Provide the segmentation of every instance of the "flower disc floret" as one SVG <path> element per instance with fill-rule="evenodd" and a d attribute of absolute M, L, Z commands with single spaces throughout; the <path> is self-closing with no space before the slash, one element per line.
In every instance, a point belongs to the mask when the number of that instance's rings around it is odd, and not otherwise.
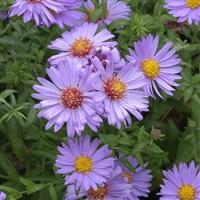
<path fill-rule="evenodd" d="M 81 57 L 86 57 L 84 56 L 89 55 L 93 47 L 93 45 L 91 41 L 89 39 L 85 38 L 78 38 L 80 39 L 76 39 L 73 43 L 70 50 L 73 56 L 83 58 Z"/>
<path fill-rule="evenodd" d="M 145 76 L 152 80 L 154 80 L 158 76 L 160 71 L 159 64 L 157 61 L 151 58 L 146 58 L 148 59 L 143 60 L 142 65 L 141 63 L 142 70 Z"/>
<path fill-rule="evenodd" d="M 196 9 L 196 8 L 200 7 L 200 0 L 186 0 L 186 3 L 188 7 L 192 9 Z"/>
<path fill-rule="evenodd" d="M 88 192 L 88 197 L 92 199 L 93 200 L 104 200 L 105 198 L 108 194 L 108 185 L 105 184 L 105 185 L 101 187 L 100 186 L 96 189 L 98 190 L 95 190 L 91 188 Z"/>
<path fill-rule="evenodd" d="M 112 100 L 119 100 L 123 98 L 124 97 L 127 86 L 126 85 L 119 77 L 111 76 L 113 77 L 109 77 L 105 82 L 104 87 L 106 95 Z"/>
<path fill-rule="evenodd" d="M 178 191 L 178 195 L 180 200 L 195 200 L 196 192 L 194 188 L 192 187 L 194 186 L 188 185 L 184 185 L 180 187 Z"/>
<path fill-rule="evenodd" d="M 82 173 L 87 173 L 91 172 L 93 167 L 93 163 L 92 159 L 87 156 L 80 156 L 76 158 L 75 161 L 75 168 L 77 172 Z"/>
<path fill-rule="evenodd" d="M 82 93 L 78 88 L 72 87 L 74 88 L 67 88 L 62 91 L 61 95 L 61 99 L 62 105 L 63 105 L 67 108 L 71 109 L 75 109 L 79 108 L 82 104 L 83 102 L 83 98 L 84 98 Z"/>

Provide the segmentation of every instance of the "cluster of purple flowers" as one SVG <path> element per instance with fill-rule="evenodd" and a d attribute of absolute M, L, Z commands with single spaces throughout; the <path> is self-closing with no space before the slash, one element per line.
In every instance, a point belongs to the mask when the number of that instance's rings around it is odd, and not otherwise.
<path fill-rule="evenodd" d="M 51 42 L 49 48 L 60 52 L 48 59 L 51 68 L 47 68 L 47 73 L 51 81 L 42 78 L 38 78 L 39 85 L 33 87 L 36 92 L 32 96 L 41 101 L 34 107 L 41 110 L 37 115 L 48 120 L 46 127 L 47 129 L 53 126 L 56 133 L 66 122 L 67 126 L 67 133 L 69 137 L 73 137 L 76 132 L 79 136 L 83 131 L 86 124 L 95 132 L 102 122 L 102 118 L 107 118 L 110 125 L 116 125 L 119 129 L 122 124 L 130 125 L 132 121 L 131 114 L 138 120 L 143 120 L 142 111 L 148 111 L 148 97 L 151 96 L 155 98 L 155 93 L 162 98 L 161 90 L 169 95 L 173 95 L 173 92 L 178 85 L 175 81 L 182 78 L 179 74 L 181 70 L 180 63 L 176 50 L 172 47 L 172 43 L 168 43 L 158 51 L 159 37 L 150 35 L 135 43 L 134 50 L 130 50 L 130 55 L 125 59 L 121 57 L 117 47 L 117 43 L 112 40 L 115 37 L 106 28 L 98 32 L 99 24 L 85 23 L 82 25 L 74 28 L 70 31 L 63 32 L 62 37 Z"/>
<path fill-rule="evenodd" d="M 102 146 L 97 138 L 91 141 L 90 137 L 82 134 L 86 125 L 96 133 L 103 120 L 107 119 L 108 123 L 118 127 L 131 125 L 134 116 L 138 121 L 143 119 L 142 112 L 148 111 L 150 97 L 156 98 L 156 96 L 163 98 L 164 93 L 171 96 L 179 84 L 176 81 L 181 79 L 180 73 L 182 69 L 179 65 L 181 61 L 171 42 L 166 43 L 163 47 L 159 49 L 159 36 L 149 35 L 134 43 L 133 48 L 129 50 L 129 54 L 123 58 L 117 48 L 118 44 L 114 40 L 114 35 L 109 31 L 101 26 L 105 27 L 118 19 L 129 19 L 131 14 L 130 9 L 123 1 L 109 0 L 106 4 L 106 10 L 103 16 L 99 16 L 95 23 L 91 23 L 96 7 L 92 0 L 16 0 L 9 12 L 9 16 L 22 15 L 24 22 L 34 20 L 37 25 L 50 27 L 53 23 L 62 28 L 66 25 L 73 28 L 64 32 L 61 37 L 51 42 L 48 48 L 59 52 L 48 59 L 50 66 L 46 69 L 49 79 L 37 77 L 39 84 L 32 86 L 35 91 L 31 96 L 40 101 L 33 107 L 40 110 L 37 117 L 47 119 L 46 130 L 54 126 L 54 132 L 58 131 L 65 125 L 69 139 L 67 144 L 63 143 L 58 149 L 59 153 L 56 160 L 57 173 L 64 175 L 67 187 L 66 200 L 73 200 L 77 198 L 85 197 L 90 200 L 139 200 L 139 197 L 147 197 L 150 189 L 152 177 L 146 165 L 142 168 L 133 157 L 129 156 L 125 159 L 132 165 L 133 171 L 127 168 L 121 161 L 124 156 L 120 155 L 116 158 L 111 156 L 112 152 L 107 145 Z M 169 171 L 164 172 L 164 183 L 161 187 L 160 200 L 200 200 L 200 172 L 193 162 L 188 166 L 183 163 Z M 200 19 L 200 0 L 180 0 L 174 1 L 166 0 L 166 8 L 182 22 L 188 19 L 189 23 L 198 23 Z M 99 0 L 99 7 L 106 2 Z M 80 11 L 80 7 L 84 7 L 85 13 Z M 0 193 L 1 199 L 5 198 L 4 194 Z"/>
<path fill-rule="evenodd" d="M 65 185 L 67 185 L 67 189 L 65 199 L 68 200 L 72 200 L 77 199 L 82 197 L 86 197 L 91 200 L 113 200 L 117 199 L 122 200 L 136 200 L 140 197 L 148 195 L 151 184 L 152 177 L 150 174 L 150 170 L 140 167 L 137 162 L 133 157 L 129 156 L 127 159 L 134 169 L 134 171 L 131 171 L 118 159 L 111 157 L 112 152 L 107 145 L 101 146 L 100 141 L 96 139 L 92 141 L 89 136 L 80 136 L 80 137 L 68 140 L 68 144 L 63 143 L 61 147 L 58 147 L 58 151 L 61 153 L 57 157 L 56 161 L 57 173 L 61 174 L 65 176 Z"/>
<path fill-rule="evenodd" d="M 82 24 L 84 21 L 91 22 L 93 21 L 93 16 L 96 10 L 96 8 L 92 0 L 55 0 L 15 0 L 15 3 L 11 7 L 9 12 L 9 16 L 16 16 L 23 15 L 23 19 L 25 23 L 29 21 L 34 20 L 37 25 L 43 25 L 48 27 L 53 24 L 57 24 L 60 28 L 64 28 L 65 25 L 72 27 L 73 26 Z M 164 6 L 173 16 L 178 18 L 178 22 L 188 21 L 190 25 L 194 22 L 197 26 L 200 21 L 200 0 L 165 0 L 165 4 Z M 95 20 L 96 23 L 101 24 L 110 25 L 114 20 L 121 19 L 129 19 L 131 12 L 130 8 L 122 1 L 114 0 L 110 0 L 106 2 L 106 9 L 103 11 L 102 16 L 97 17 Z M 105 1 L 97 0 L 98 7 L 101 7 L 101 4 L 105 3 Z M 84 8 L 85 12 L 80 11 L 81 6 Z"/>

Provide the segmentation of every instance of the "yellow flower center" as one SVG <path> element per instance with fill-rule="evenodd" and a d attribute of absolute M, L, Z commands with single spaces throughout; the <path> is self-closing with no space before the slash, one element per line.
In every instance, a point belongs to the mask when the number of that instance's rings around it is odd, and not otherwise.
<path fill-rule="evenodd" d="M 142 69 L 143 72 L 146 77 L 153 80 L 154 79 L 159 75 L 160 70 L 159 63 L 155 60 L 151 58 L 148 58 L 144 60 L 141 65 Z"/>
<path fill-rule="evenodd" d="M 102 187 L 98 187 L 97 190 L 95 190 L 91 188 L 88 192 L 89 199 L 90 198 L 93 200 L 104 200 L 105 198 L 108 194 L 108 186 L 106 185 Z"/>
<path fill-rule="evenodd" d="M 80 156 L 76 158 L 75 161 L 75 168 L 77 172 L 82 173 L 87 173 L 91 172 L 93 167 L 93 163 L 92 159 L 86 156 Z"/>
<path fill-rule="evenodd" d="M 123 175 L 126 179 L 127 177 L 128 183 L 132 183 L 133 179 L 133 175 L 131 173 L 127 172 L 126 171 Z"/>
<path fill-rule="evenodd" d="M 126 91 L 127 86 L 126 85 L 124 82 L 117 77 L 114 76 L 109 78 L 105 81 L 104 86 L 105 92 L 108 97 L 112 100 L 118 100 L 123 98 Z"/>
<path fill-rule="evenodd" d="M 64 107 L 71 109 L 75 109 L 79 108 L 82 104 L 83 100 L 83 95 L 81 91 L 77 88 L 73 87 L 75 88 L 67 88 L 62 91 L 61 96 L 61 102 Z"/>
<path fill-rule="evenodd" d="M 71 52 L 73 56 L 82 58 L 83 57 L 84 57 L 89 54 L 90 54 L 91 51 L 93 47 L 93 44 L 89 39 L 85 38 L 78 38 L 80 39 L 76 39 L 71 46 L 70 52 Z"/>
<path fill-rule="evenodd" d="M 178 193 L 179 199 L 182 200 L 195 200 L 196 192 L 194 188 L 190 185 L 183 185 L 183 186 L 179 188 Z"/>
<path fill-rule="evenodd" d="M 186 0 L 186 3 L 188 7 L 192 9 L 196 9 L 196 8 L 200 7 L 200 0 Z"/>

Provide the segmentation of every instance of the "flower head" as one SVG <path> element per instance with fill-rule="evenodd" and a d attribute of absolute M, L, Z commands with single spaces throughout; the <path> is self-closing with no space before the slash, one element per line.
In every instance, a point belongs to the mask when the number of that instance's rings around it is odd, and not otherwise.
<path fill-rule="evenodd" d="M 78 193 L 76 193 L 76 189 L 74 185 L 68 186 L 67 192 L 66 195 L 65 200 L 73 200 L 77 198 L 86 197 L 87 197 L 88 200 L 119 200 L 126 199 L 126 197 L 128 197 L 130 193 L 130 185 L 124 178 L 120 167 L 116 165 L 113 168 L 109 178 L 107 178 L 107 181 L 102 184 L 103 185 L 97 187 L 97 189 L 90 188 L 89 190 L 84 190 L 82 187 L 80 188 Z"/>
<path fill-rule="evenodd" d="M 97 127 L 100 125 L 101 119 L 97 114 L 97 110 L 94 99 L 95 99 L 94 85 L 96 81 L 96 73 L 91 73 L 91 69 L 89 67 L 83 71 L 80 71 L 81 65 L 72 60 L 64 60 L 66 61 L 61 63 L 59 68 L 52 67 L 47 69 L 47 73 L 52 82 L 49 81 L 43 78 L 38 78 L 38 80 L 41 85 L 34 85 L 33 88 L 37 93 L 32 94 L 33 97 L 40 100 L 40 103 L 36 104 L 35 108 L 42 110 L 38 114 L 38 116 L 47 119 L 48 121 L 46 128 L 47 129 L 54 125 L 54 131 L 57 132 L 66 122 L 67 126 L 67 133 L 69 137 L 73 137 L 76 132 L 79 136 L 84 129 L 86 124 L 95 131 L 97 131 Z"/>
<path fill-rule="evenodd" d="M 142 77 L 142 73 L 135 70 L 131 64 L 124 65 L 121 70 L 117 74 L 114 70 L 115 68 L 113 62 L 107 67 L 105 69 L 99 59 L 94 58 L 93 62 L 100 74 L 100 80 L 96 84 L 96 89 L 98 94 L 96 100 L 103 104 L 102 106 L 105 110 L 105 115 L 108 119 L 109 125 L 117 125 L 119 129 L 122 123 L 126 123 L 131 124 L 131 120 L 130 113 L 134 115 L 138 120 L 142 120 L 143 118 L 140 111 L 148 111 L 148 100 L 145 98 L 147 97 L 141 89 L 144 85 L 144 78 Z"/>
<path fill-rule="evenodd" d="M 59 2 L 63 4 L 65 9 L 64 10 L 60 12 L 55 14 L 54 16 L 55 18 L 55 22 L 60 28 L 64 28 L 64 25 L 70 26 L 71 27 L 81 25 L 83 23 L 83 19 L 84 15 L 82 12 L 75 10 L 79 8 L 80 8 L 83 3 L 83 0 L 58 0 Z"/>
<path fill-rule="evenodd" d="M 23 19 L 25 23 L 31 21 L 29 20 L 34 20 L 37 26 L 38 25 L 45 25 L 48 27 L 56 21 L 55 15 L 64 10 L 65 10 L 65 8 L 63 4 L 57 1 L 51 0 L 15 0 L 15 2 L 11 7 L 9 11 L 9 16 L 11 17 L 17 15 L 17 16 L 22 15 L 23 15 Z"/>
<path fill-rule="evenodd" d="M 0 192 L 0 200 L 5 200 L 6 196 L 7 195 L 3 192 Z"/>
<path fill-rule="evenodd" d="M 195 162 L 191 162 L 191 163 L 187 165 L 186 163 L 180 163 L 178 167 L 174 166 L 173 169 L 169 170 L 163 172 L 164 176 L 164 182 L 161 186 L 160 197 L 161 195 L 160 200 L 172 199 L 183 200 L 199 200 L 200 198 L 200 175 L 199 166 L 195 166 Z"/>
<path fill-rule="evenodd" d="M 151 191 L 149 189 L 151 186 L 152 175 L 150 173 L 152 172 L 148 169 L 146 169 L 146 164 L 144 168 L 139 165 L 137 161 L 134 157 L 129 156 L 127 159 L 134 169 L 134 172 L 131 171 L 125 167 L 125 165 L 120 163 L 120 165 L 122 168 L 122 172 L 125 179 L 127 179 L 129 184 L 131 184 L 131 188 L 130 191 L 131 191 L 128 197 L 123 200 L 139 200 L 139 197 L 148 197 L 148 193 Z"/>
<path fill-rule="evenodd" d="M 114 37 L 109 31 L 105 29 L 97 33 L 98 25 L 96 24 L 92 24 L 84 23 L 82 26 L 74 28 L 69 33 L 68 31 L 62 34 L 62 38 L 59 38 L 52 42 L 49 46 L 50 49 L 54 49 L 59 51 L 61 52 L 57 55 L 53 56 L 49 59 L 49 62 L 53 65 L 58 65 L 59 62 L 66 59 L 67 57 L 71 59 L 73 59 L 79 62 L 84 65 L 88 63 L 88 59 L 92 58 L 94 50 L 97 48 L 105 45 L 111 47 L 116 45 L 116 43 L 114 42 L 105 42 L 108 40 Z"/>
<path fill-rule="evenodd" d="M 149 37 L 144 37 L 139 41 L 134 44 L 135 51 L 130 50 L 130 56 L 128 56 L 129 61 L 133 61 L 138 69 L 138 70 L 142 72 L 145 79 L 145 84 L 144 89 L 145 93 L 150 96 L 155 97 L 155 93 L 162 98 L 159 89 L 163 90 L 167 94 L 172 96 L 175 89 L 173 89 L 179 85 L 175 81 L 181 79 L 181 76 L 178 75 L 182 69 L 179 65 L 181 60 L 179 59 L 175 49 L 172 48 L 172 43 L 168 43 L 162 48 L 157 52 L 158 45 L 159 41 L 159 37 L 157 35 L 155 38 L 151 35 L 147 36 Z"/>
<path fill-rule="evenodd" d="M 56 167 L 58 168 L 57 173 L 65 175 L 65 185 L 71 184 L 75 184 L 77 188 L 78 187 L 82 186 L 85 190 L 89 190 L 90 188 L 97 189 L 97 186 L 103 184 L 109 176 L 112 169 L 114 163 L 114 159 L 111 157 L 109 157 L 112 151 L 108 149 L 107 144 L 99 148 L 100 142 L 98 139 L 91 141 L 89 136 L 82 136 L 74 139 L 69 139 L 68 144 L 62 144 L 62 146 L 57 148 L 61 154 L 57 156 L 56 163 Z"/>
<path fill-rule="evenodd" d="M 99 59 L 99 60 L 102 64 L 104 68 L 109 67 L 111 65 L 113 65 L 115 71 L 117 72 L 122 69 L 125 65 L 126 64 L 124 59 L 122 58 L 121 57 L 119 52 L 117 48 L 116 47 L 112 48 L 106 46 L 102 46 L 102 47 L 97 48 L 95 54 L 94 52 L 94 57 L 92 59 L 95 57 Z M 95 66 L 94 65 L 95 70 L 99 71 L 98 70 Z M 92 61 L 91 62 L 92 64 Z"/>
<path fill-rule="evenodd" d="M 172 0 L 165 0 L 165 5 L 164 7 L 168 9 L 170 14 L 174 15 L 173 16 L 178 18 L 178 22 L 181 22 L 188 21 L 190 25 L 191 24 L 194 22 L 197 26 L 199 24 L 200 20 L 200 0 L 180 0 L 176 1 Z"/>
<path fill-rule="evenodd" d="M 116 0 L 109 0 L 108 2 L 107 0 L 106 13 L 103 19 L 98 19 L 97 23 L 103 24 L 101 23 L 109 25 L 110 24 L 114 21 L 118 19 L 129 19 L 131 11 L 129 7 L 124 2 Z M 88 1 L 84 4 L 87 11 L 86 13 L 85 20 L 89 22 L 91 21 L 92 14 L 95 12 L 95 7 L 92 1 L 90 0 L 86 0 Z M 99 1 L 100 6 L 102 3 L 102 1 L 100 0 Z"/>

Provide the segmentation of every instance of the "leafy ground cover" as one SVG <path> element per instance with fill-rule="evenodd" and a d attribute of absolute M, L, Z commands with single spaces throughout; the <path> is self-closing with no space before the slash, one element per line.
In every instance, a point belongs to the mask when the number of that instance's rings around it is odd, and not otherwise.
<path fill-rule="evenodd" d="M 25 199 L 34 200 L 53 199 L 51 200 L 63 199 L 65 192 L 65 188 L 63 185 L 63 179 L 60 175 L 56 175 L 54 164 L 57 153 L 56 147 L 63 141 L 67 141 L 66 131 L 62 130 L 55 134 L 52 130 L 44 131 L 45 120 L 38 119 L 36 115 L 37 111 L 32 108 L 35 103 L 31 96 L 33 92 L 32 85 L 36 83 L 36 78 L 38 75 L 46 77 L 45 69 L 48 65 L 47 60 L 53 53 L 46 46 L 54 39 L 59 37 L 62 31 L 55 25 L 50 28 L 37 27 L 32 23 L 23 24 L 21 18 L 15 17 L 9 20 L 6 16 L 6 12 L 13 1 L 0 1 L 0 120 L 0 190 L 6 191 L 9 200 Z M 193 160 L 200 164 L 200 59 L 200 26 L 190 25 L 186 23 L 178 24 L 176 19 L 169 15 L 163 7 L 163 0 L 127 0 L 132 10 L 132 15 L 130 21 L 117 21 L 111 24 L 108 28 L 111 32 L 115 34 L 121 54 L 125 56 L 128 52 L 128 48 L 133 46 L 133 43 L 149 33 L 160 36 L 162 46 L 166 42 L 172 41 L 182 60 L 181 65 L 183 68 L 182 75 L 183 79 L 180 82 L 180 86 L 173 97 L 165 96 L 164 100 L 158 98 L 155 100 L 151 99 L 149 112 L 144 114 L 144 120 L 141 122 L 134 122 L 132 126 L 118 130 L 117 128 L 109 126 L 106 122 L 101 126 L 96 136 L 89 129 L 85 131 L 93 137 L 97 136 L 115 152 L 134 155 L 142 166 L 147 160 L 154 177 L 151 192 L 151 196 L 147 199 L 158 199 L 156 194 L 159 190 L 159 186 L 162 181 L 162 170 L 172 166 L 173 163 L 186 162 Z M 120 25 L 124 26 L 120 29 L 115 28 Z"/>

